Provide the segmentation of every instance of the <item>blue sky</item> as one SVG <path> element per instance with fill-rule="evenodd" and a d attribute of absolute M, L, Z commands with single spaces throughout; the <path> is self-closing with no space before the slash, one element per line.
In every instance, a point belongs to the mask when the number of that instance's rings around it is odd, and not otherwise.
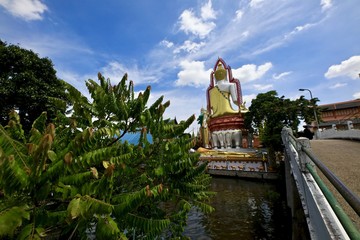
<path fill-rule="evenodd" d="M 126 72 L 134 82 L 136 91 L 143 91 L 148 84 L 152 86 L 151 102 L 163 95 L 172 102 L 165 116 L 183 120 L 193 114 L 199 115 L 201 107 L 206 107 L 206 89 L 210 82 L 209 76 L 218 57 L 223 58 L 233 71 L 233 76 L 241 81 L 243 97 L 248 107 L 258 93 L 276 90 L 280 96 L 295 99 L 303 95 L 310 97 L 308 92 L 299 92 L 298 88 L 309 88 L 314 96 L 320 99 L 319 104 L 324 104 L 360 98 L 360 5 L 357 1 L 323 0 L 183 0 L 159 1 L 141 0 L 132 1 L 114 0 L 97 1 L 63 0 L 0 0 L 0 38 L 8 43 L 17 44 L 26 49 L 31 49 L 42 57 L 49 57 L 53 62 L 59 78 L 66 80 L 88 96 L 84 81 L 97 78 L 97 71 L 116 84 Z"/>

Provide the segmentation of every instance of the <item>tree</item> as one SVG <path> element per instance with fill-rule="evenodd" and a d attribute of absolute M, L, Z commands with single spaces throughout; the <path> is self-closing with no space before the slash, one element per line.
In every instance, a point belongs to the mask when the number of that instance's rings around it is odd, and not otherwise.
<path fill-rule="evenodd" d="M 42 114 L 32 125 L 30 136 L 26 137 L 23 133 L 18 114 L 14 110 L 7 126 L 0 126 L 0 190 L 4 193 L 0 200 L 0 236 L 38 239 L 45 236 L 63 238 L 87 238 L 89 234 L 101 239 L 153 239 L 161 236 L 167 238 L 180 238 L 186 223 L 187 214 L 193 205 L 205 212 L 211 212 L 213 208 L 206 203 L 211 193 L 207 192 L 211 177 L 204 173 L 207 164 L 198 165 L 198 155 L 189 152 L 195 141 L 183 132 L 195 120 L 194 116 L 178 124 L 170 119 L 163 119 L 163 114 L 170 102 L 163 103 L 162 96 L 149 107 L 146 106 L 150 95 L 150 86 L 135 98 L 132 81 L 128 85 L 126 75 L 115 87 L 99 73 L 100 84 L 90 79 L 86 83 L 92 98 L 91 103 L 77 90 L 69 85 L 65 85 L 72 105 L 70 117 L 60 113 L 54 121 L 46 126 L 46 113 Z M 140 132 L 139 142 L 134 145 L 122 140 L 123 135 L 130 132 Z M 153 142 L 148 141 L 148 134 L 152 135 Z"/>
<path fill-rule="evenodd" d="M 317 98 L 313 98 L 309 100 L 305 99 L 305 97 L 304 96 L 300 96 L 300 98 L 295 100 L 299 110 L 302 121 L 303 119 L 306 123 L 310 123 L 316 120 L 314 114 L 317 114 L 318 119 L 319 117 L 318 121 L 322 121 L 321 120 L 320 108 L 317 108 L 317 102 L 319 102 L 319 99 Z M 314 109 L 315 107 L 315 111 L 314 113 Z"/>
<path fill-rule="evenodd" d="M 0 102 L 0 123 L 5 126 L 9 119 L 9 112 L 13 109 L 17 110 L 20 116 L 21 123 L 26 133 L 31 129 L 31 124 L 43 111 L 47 111 L 49 120 L 54 118 L 58 109 L 57 107 L 51 104 L 51 98 L 56 98 L 65 99 L 64 87 L 61 80 L 56 77 L 56 72 L 50 59 L 46 58 L 41 58 L 31 50 L 27 50 L 15 45 L 8 45 L 0 40 Z"/>
<path fill-rule="evenodd" d="M 284 96 L 277 97 L 277 91 L 268 91 L 270 92 L 258 94 L 256 98 L 252 100 L 251 105 L 249 108 L 249 112 L 245 114 L 245 123 L 247 127 L 251 129 L 251 131 L 258 131 L 261 141 L 268 149 L 269 153 L 270 165 L 275 166 L 275 151 L 282 151 L 281 129 L 285 126 L 289 127 L 296 132 L 301 119 L 302 120 L 310 121 L 314 117 L 312 108 L 307 107 L 310 106 L 315 106 L 317 99 L 313 99 L 311 102 L 302 97 L 293 101 L 289 99 L 285 99 Z"/>

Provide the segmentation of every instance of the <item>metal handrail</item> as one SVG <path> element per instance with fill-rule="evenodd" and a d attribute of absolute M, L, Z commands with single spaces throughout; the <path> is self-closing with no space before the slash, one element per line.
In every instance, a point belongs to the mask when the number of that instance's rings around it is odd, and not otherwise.
<path fill-rule="evenodd" d="M 305 147 L 301 147 L 301 150 L 306 153 L 306 154 L 321 171 L 337 190 L 349 204 L 357 214 L 359 217 L 360 215 L 360 198 L 355 194 L 338 179 L 318 158 L 314 155 L 312 151 Z M 292 131 L 287 130 L 288 135 L 290 136 L 292 141 L 291 142 L 294 147 L 295 147 L 297 140 L 295 136 L 290 132 Z"/>
<path fill-rule="evenodd" d="M 360 234 L 359 232 L 351 220 L 341 207 L 334 196 L 313 168 L 309 163 L 306 163 L 306 167 L 309 171 L 318 185 L 321 190 L 331 206 L 333 210 L 337 216 L 345 230 L 352 240 L 353 239 L 360 239 Z"/>
<path fill-rule="evenodd" d="M 321 171 L 337 190 L 344 198 L 359 216 L 360 216 L 360 198 L 349 189 L 321 162 L 309 149 L 302 147 L 301 150 L 305 152 L 307 155 L 313 162 Z"/>
<path fill-rule="evenodd" d="M 310 141 L 305 138 L 295 138 L 291 129 L 286 127 L 283 129 L 282 138 L 283 142 L 286 146 L 286 151 L 290 156 L 291 165 L 295 164 L 299 166 L 294 169 L 298 177 L 300 173 L 300 178 L 304 180 L 306 175 L 310 174 L 315 184 L 319 187 L 329 206 L 335 214 L 337 219 L 336 221 L 329 219 L 335 228 L 329 227 L 331 228 L 325 227 L 331 236 L 345 236 L 345 234 L 352 239 L 360 239 L 360 233 L 354 223 L 344 211 L 333 194 L 328 188 L 328 187 L 316 172 L 315 165 L 331 183 L 344 199 L 351 207 L 355 211 L 358 216 L 360 216 L 360 197 L 354 193 L 332 172 L 317 158 L 311 150 Z M 319 214 L 316 210 L 313 215 L 309 217 L 310 219 L 309 226 L 314 231 L 315 231 L 314 236 L 324 236 L 327 234 L 323 231 L 323 227 L 326 221 L 323 216 L 320 216 L 324 220 L 318 225 L 310 222 L 315 221 L 319 219 Z M 312 203 L 314 196 L 310 193 L 313 198 L 310 197 L 310 201 L 308 204 L 308 197 L 302 204 L 306 206 L 306 208 L 314 209 Z M 306 193 L 305 189 L 300 190 L 298 185 L 298 191 L 302 193 Z M 314 227 L 318 226 L 319 232 Z M 321 206 L 321 200 L 318 205 Z"/>

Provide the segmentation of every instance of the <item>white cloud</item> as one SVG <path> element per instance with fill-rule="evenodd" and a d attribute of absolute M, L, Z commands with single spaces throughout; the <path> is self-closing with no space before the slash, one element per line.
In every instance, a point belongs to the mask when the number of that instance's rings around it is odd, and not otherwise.
<path fill-rule="evenodd" d="M 62 70 L 61 68 L 61 70 L 57 72 L 58 77 L 63 80 L 70 84 L 78 90 L 85 96 L 89 99 L 91 98 L 91 97 L 86 86 L 85 82 L 89 79 L 97 80 L 97 77 L 95 73 L 94 76 L 87 75 L 81 76 L 78 74 L 77 73 L 66 70 Z"/>
<path fill-rule="evenodd" d="M 205 71 L 205 67 L 204 62 L 200 61 L 189 61 L 185 60 L 180 63 L 180 67 L 183 69 L 177 74 L 178 78 L 175 83 L 176 86 L 192 86 L 199 87 L 208 85 L 210 80 L 210 74 L 212 70 L 210 69 Z"/>
<path fill-rule="evenodd" d="M 212 19 L 216 19 L 216 14 L 212 8 L 212 5 L 210 0 L 209 2 L 202 6 L 201 11 L 201 17 L 196 17 L 193 11 L 188 9 L 183 11 L 179 18 L 180 28 L 180 30 L 184 31 L 187 34 L 191 33 L 201 38 L 205 38 L 215 27 L 216 25 L 215 23 L 211 21 L 207 21 L 207 20 Z"/>
<path fill-rule="evenodd" d="M 251 0 L 249 4 L 250 6 L 250 7 L 254 8 L 258 8 L 259 7 L 263 4 L 264 0 Z"/>
<path fill-rule="evenodd" d="M 150 83 L 158 82 L 157 81 L 158 79 L 155 74 L 151 73 L 151 71 L 147 71 L 146 69 L 138 69 L 137 65 L 136 64 L 133 68 L 129 68 L 120 63 L 116 61 L 113 61 L 103 68 L 102 69 L 102 73 L 106 78 L 110 78 L 111 82 L 114 84 L 118 83 L 121 80 L 125 73 L 129 74 L 128 75 L 128 80 L 133 80 L 135 84 Z"/>
<path fill-rule="evenodd" d="M 242 17 L 244 13 L 243 11 L 239 9 L 239 10 L 236 11 L 236 20 L 240 20 Z"/>
<path fill-rule="evenodd" d="M 356 99 L 360 99 L 360 92 L 358 92 L 354 94 L 353 97 Z"/>
<path fill-rule="evenodd" d="M 284 40 L 288 39 L 301 32 L 309 29 L 313 27 L 317 26 L 318 23 L 309 23 L 299 26 L 295 27 L 290 33 L 288 33 L 284 36 Z"/>
<path fill-rule="evenodd" d="M 331 78 L 340 77 L 344 76 L 345 77 L 349 77 L 352 79 L 359 79 L 360 67 L 360 55 L 356 56 L 353 56 L 348 59 L 343 61 L 339 64 L 330 66 L 328 70 L 325 74 L 325 77 L 330 79 Z"/>
<path fill-rule="evenodd" d="M 61 32 L 54 34 L 48 34 L 40 32 L 25 32 L 21 33 L 21 30 L 16 30 L 19 31 L 12 36 L 7 38 L 7 41 L 19 44 L 20 47 L 31 50 L 38 54 L 41 57 L 49 57 L 53 61 L 55 65 L 59 65 L 56 62 L 59 58 L 66 59 L 65 63 L 69 63 L 69 61 L 76 61 L 84 63 L 85 60 L 90 62 L 90 56 L 93 56 L 95 52 L 87 46 L 87 44 L 81 39 L 78 36 L 68 32 Z M 78 60 L 80 56 L 82 59 Z"/>
<path fill-rule="evenodd" d="M 190 53 L 194 53 L 198 51 L 200 48 L 206 44 L 203 42 L 197 43 L 187 40 L 186 40 L 183 45 L 175 49 L 174 52 L 175 54 L 180 53 L 181 50 L 183 50 Z"/>
<path fill-rule="evenodd" d="M 268 71 L 272 68 L 272 63 L 268 62 L 262 65 L 258 66 L 257 66 L 254 64 L 250 64 L 244 65 L 241 67 L 237 69 L 234 69 L 232 70 L 233 74 L 234 77 L 239 79 L 241 83 L 249 82 L 260 78 Z"/>
<path fill-rule="evenodd" d="M 284 78 L 284 77 L 289 75 L 293 72 L 290 71 L 289 72 L 285 72 L 278 74 L 273 74 L 272 78 L 276 80 L 278 80 Z"/>
<path fill-rule="evenodd" d="M 208 3 L 207 3 L 201 7 L 201 18 L 204 20 L 212 19 L 216 19 L 216 13 L 213 9 L 212 7 L 212 3 L 211 0 L 209 0 Z"/>
<path fill-rule="evenodd" d="M 166 110 L 164 114 L 164 118 L 175 118 L 179 121 L 188 119 L 194 113 L 196 118 L 199 116 L 201 108 L 206 108 L 206 98 L 205 91 L 201 94 L 193 94 L 192 92 L 188 92 L 180 91 L 177 89 L 162 91 L 156 91 L 154 88 L 154 91 L 151 91 L 149 102 L 149 106 L 151 104 L 161 96 L 164 95 L 164 102 L 170 100 L 170 106 Z M 186 131 L 192 133 L 193 131 L 197 132 L 199 126 L 196 120 L 195 120 Z"/>
<path fill-rule="evenodd" d="M 174 46 L 174 43 L 167 40 L 162 40 L 160 43 L 161 46 L 166 46 L 164 47 L 170 48 Z"/>
<path fill-rule="evenodd" d="M 199 9 L 188 9 L 184 11 L 178 19 L 178 29 L 192 36 L 195 35 L 205 39 L 206 32 L 212 33 L 206 39 L 206 46 L 197 52 L 196 59 L 207 59 L 211 56 L 223 56 L 227 53 L 235 50 L 241 48 L 241 57 L 247 58 L 278 48 L 292 40 L 292 39 L 311 27 L 313 27 L 320 23 L 323 15 L 318 18 L 313 18 L 314 11 L 318 12 L 319 8 L 309 8 L 308 4 L 297 4 L 293 1 L 250 1 L 251 0 L 235 4 L 239 6 L 229 10 L 222 9 L 217 12 L 217 20 L 207 21 L 202 18 L 198 13 Z M 213 27 L 207 28 L 201 24 L 213 22 Z M 307 24 L 310 18 L 314 23 Z M 307 11 L 301 15 L 297 13 Z M 259 7 L 264 7 L 264 9 L 259 9 Z M 254 7 L 252 9 L 249 4 Z"/>
<path fill-rule="evenodd" d="M 1 5 L 14 16 L 22 18 L 25 20 L 40 20 L 43 18 L 42 14 L 46 11 L 48 10 L 46 5 L 40 0 L 0 0 L 0 5 Z"/>
<path fill-rule="evenodd" d="M 253 55 L 257 55 L 272 50 L 281 46 L 285 43 L 289 41 L 295 37 L 296 35 L 301 33 L 302 32 L 318 25 L 318 23 L 309 23 L 301 26 L 296 26 L 292 31 L 288 32 L 281 36 L 274 36 L 276 37 L 270 39 L 265 45 L 264 47 L 260 47 L 260 48 L 253 52 Z"/>
<path fill-rule="evenodd" d="M 264 85 L 258 84 L 254 84 L 253 86 L 255 90 L 262 91 L 273 88 L 273 85 L 271 84 Z"/>
<path fill-rule="evenodd" d="M 323 11 L 329 9 L 332 5 L 332 0 L 321 0 L 320 6 L 321 5 Z"/>
<path fill-rule="evenodd" d="M 335 85 L 328 87 L 331 89 L 336 89 L 347 85 L 347 83 L 336 83 Z"/>
<path fill-rule="evenodd" d="M 243 98 L 243 102 L 244 102 L 246 107 L 248 108 L 251 104 L 251 101 L 257 97 L 257 94 L 251 94 L 249 95 L 244 95 Z"/>
<path fill-rule="evenodd" d="M 243 39 L 247 38 L 250 34 L 249 31 L 244 31 L 241 35 L 242 40 Z"/>
<path fill-rule="evenodd" d="M 297 33 L 308 29 L 317 24 L 311 24 L 310 23 L 300 26 L 295 27 L 295 29 L 289 34 L 292 35 Z"/>

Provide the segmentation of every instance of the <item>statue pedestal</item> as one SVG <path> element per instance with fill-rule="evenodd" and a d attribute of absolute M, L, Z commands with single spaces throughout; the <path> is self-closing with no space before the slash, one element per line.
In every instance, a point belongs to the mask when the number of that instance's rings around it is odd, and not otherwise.
<path fill-rule="evenodd" d="M 211 118 L 209 124 L 209 128 L 211 132 L 225 130 L 238 130 L 243 129 L 244 125 L 244 120 L 241 116 L 237 115 L 230 115 L 226 116 L 219 117 L 213 118 Z"/>
<path fill-rule="evenodd" d="M 212 145 L 213 148 L 229 148 L 227 149 L 235 148 L 240 149 L 238 148 L 248 147 L 247 140 L 247 130 L 244 129 L 244 120 L 240 114 L 238 115 L 231 115 L 213 118 L 210 119 L 209 124 L 209 128 L 211 133 Z"/>

